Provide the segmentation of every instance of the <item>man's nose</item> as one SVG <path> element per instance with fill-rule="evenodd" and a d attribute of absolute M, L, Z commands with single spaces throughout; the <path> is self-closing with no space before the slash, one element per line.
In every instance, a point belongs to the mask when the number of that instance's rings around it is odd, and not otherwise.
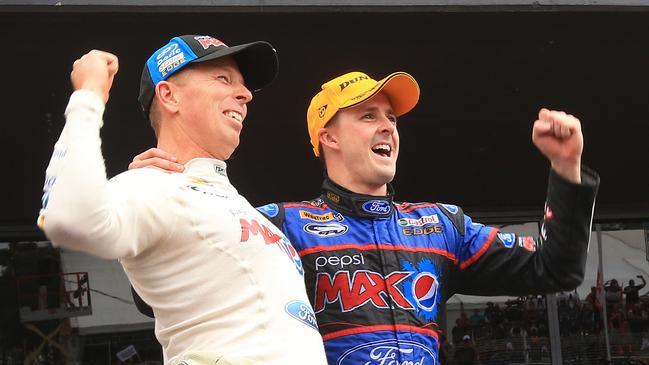
<path fill-rule="evenodd" d="M 253 96 L 251 92 L 245 85 L 241 84 L 239 84 L 236 89 L 235 92 L 235 97 L 240 104 L 246 104 L 252 100 Z"/>
<path fill-rule="evenodd" d="M 395 129 L 396 129 L 396 125 L 394 121 L 390 120 L 390 118 L 386 116 L 385 116 L 380 119 L 381 124 L 381 132 L 386 132 L 390 134 L 394 133 Z"/>

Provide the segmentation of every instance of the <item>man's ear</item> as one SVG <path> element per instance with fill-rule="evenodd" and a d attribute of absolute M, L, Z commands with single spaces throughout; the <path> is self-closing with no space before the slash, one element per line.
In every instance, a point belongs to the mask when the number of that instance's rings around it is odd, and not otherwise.
<path fill-rule="evenodd" d="M 337 138 L 334 132 L 331 130 L 327 128 L 320 128 L 318 132 L 318 138 L 321 146 L 325 146 L 331 149 L 337 149 L 338 147 L 338 143 Z"/>
<path fill-rule="evenodd" d="M 155 97 L 157 100 L 159 108 L 166 110 L 167 112 L 174 113 L 178 110 L 178 106 L 179 102 L 176 93 L 177 89 L 175 85 L 169 82 L 165 81 L 161 81 L 156 85 L 155 92 Z"/>

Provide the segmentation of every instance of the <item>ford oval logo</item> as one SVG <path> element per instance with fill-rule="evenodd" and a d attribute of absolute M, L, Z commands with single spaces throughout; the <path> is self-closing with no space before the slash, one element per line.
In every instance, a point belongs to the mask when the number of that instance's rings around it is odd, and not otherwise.
<path fill-rule="evenodd" d="M 362 205 L 362 209 L 367 212 L 370 213 L 381 214 L 385 214 L 389 213 L 390 209 L 390 203 L 384 200 L 371 200 L 366 202 Z"/>
<path fill-rule="evenodd" d="M 399 364 L 426 365 L 435 365 L 439 364 L 436 356 L 432 350 L 421 343 L 405 340 L 398 341 L 394 340 L 381 340 L 362 344 L 348 350 L 337 359 L 336 365 L 351 365 L 364 364 L 369 365 L 396 364 L 395 359 L 402 359 L 403 362 L 399 362 Z"/>
<path fill-rule="evenodd" d="M 285 309 L 288 314 L 292 317 L 317 330 L 318 328 L 315 315 L 311 307 L 311 305 L 302 301 L 295 300 L 286 304 Z"/>
<path fill-rule="evenodd" d="M 343 234 L 348 231 L 348 226 L 342 224 L 336 223 L 321 224 L 319 223 L 310 223 L 303 227 L 304 231 L 310 234 L 316 235 L 324 238 L 338 236 Z"/>

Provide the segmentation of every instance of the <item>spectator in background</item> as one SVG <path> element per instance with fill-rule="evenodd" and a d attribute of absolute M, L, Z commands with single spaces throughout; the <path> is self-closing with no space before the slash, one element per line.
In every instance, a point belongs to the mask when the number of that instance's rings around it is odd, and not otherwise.
<path fill-rule="evenodd" d="M 598 297 L 596 287 L 592 286 L 590 292 L 585 299 L 588 304 L 591 308 L 593 316 L 593 332 L 590 333 L 599 333 L 603 327 L 602 316 L 602 306 Z"/>
<path fill-rule="evenodd" d="M 454 357 L 457 365 L 474 365 L 478 364 L 478 353 L 473 344 L 469 335 L 464 335 L 461 343 L 456 349 Z"/>
<path fill-rule="evenodd" d="M 495 310 L 494 303 L 492 302 L 487 302 L 486 304 L 487 306 L 484 311 L 484 315 L 486 320 L 492 327 L 495 326 Z"/>
<path fill-rule="evenodd" d="M 468 333 L 471 329 L 471 322 L 468 317 L 466 313 L 467 312 L 461 312 L 459 320 L 460 320 L 460 325 L 465 331 L 465 333 Z"/>
<path fill-rule="evenodd" d="M 539 320 L 540 314 L 536 307 L 535 301 L 533 300 L 529 300 L 531 301 L 526 302 L 526 307 L 523 314 L 523 319 L 526 323 L 530 324 L 534 324 Z"/>
<path fill-rule="evenodd" d="M 614 305 L 621 304 L 622 300 L 622 289 L 619 285 L 618 281 L 615 278 L 605 283 L 604 289 L 605 287 L 605 296 L 607 307 L 607 309 Z"/>
<path fill-rule="evenodd" d="M 636 275 L 642 282 L 642 284 L 636 285 L 633 279 L 629 280 L 629 285 L 624 288 L 624 292 L 626 304 L 628 310 L 630 305 L 633 306 L 639 302 L 639 290 L 645 287 L 646 282 L 642 275 Z"/>
<path fill-rule="evenodd" d="M 611 310 L 609 314 L 609 321 L 612 331 L 619 334 L 623 334 L 625 330 L 625 318 L 624 314 L 621 310 L 619 305 L 616 304 L 611 306 Z"/>
<path fill-rule="evenodd" d="M 474 309 L 474 313 L 473 314 L 469 319 L 471 323 L 471 325 L 474 329 L 483 326 L 485 323 L 485 317 L 481 314 L 479 309 Z"/>
<path fill-rule="evenodd" d="M 461 320 L 462 319 L 458 318 L 455 323 L 457 324 L 452 328 L 451 332 L 452 336 L 452 342 L 454 345 L 458 345 L 461 341 L 464 334 L 465 335 L 466 334 L 465 330 L 461 324 Z"/>
<path fill-rule="evenodd" d="M 595 312 L 590 302 L 586 301 L 584 305 L 582 306 L 580 314 L 581 330 L 581 334 L 584 336 L 591 334 L 599 333 L 596 326 L 595 316 Z"/>

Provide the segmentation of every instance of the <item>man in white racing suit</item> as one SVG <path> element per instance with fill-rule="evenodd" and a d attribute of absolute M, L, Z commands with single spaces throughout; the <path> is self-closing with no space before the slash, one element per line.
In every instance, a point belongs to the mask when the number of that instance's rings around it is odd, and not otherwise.
<path fill-rule="evenodd" d="M 261 89 L 274 79 L 277 69 L 275 49 L 264 41 L 230 47 L 210 36 L 184 35 L 173 39 L 154 53 L 145 64 L 141 81 L 140 102 L 156 133 L 159 147 L 175 154 L 186 170 L 181 174 L 169 174 L 153 169 L 141 169 L 125 172 L 108 181 L 101 151 L 100 131 L 104 109 L 118 65 L 118 57 L 95 49 L 74 62 L 71 78 L 74 89 L 65 113 L 66 122 L 47 170 L 42 209 L 37 222 L 54 244 L 109 259 L 119 259 L 135 291 L 151 305 L 156 318 L 156 336 L 162 345 L 165 364 L 326 364 L 323 346 L 304 287 L 302 266 L 299 256 L 284 235 L 249 204 L 228 181 L 225 163 L 239 143 L 239 136 L 253 90 Z"/>

